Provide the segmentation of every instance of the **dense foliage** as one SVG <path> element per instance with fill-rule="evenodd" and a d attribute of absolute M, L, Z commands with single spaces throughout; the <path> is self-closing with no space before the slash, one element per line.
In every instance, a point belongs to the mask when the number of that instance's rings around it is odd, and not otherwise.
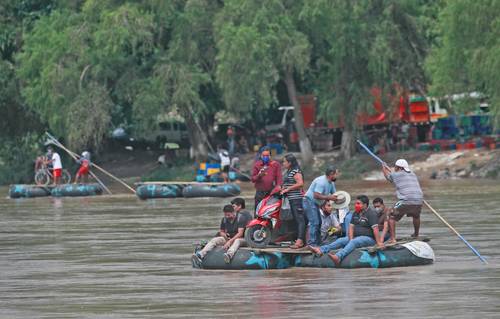
<path fill-rule="evenodd" d="M 159 118 L 171 110 L 181 115 L 188 126 L 189 138 L 197 159 L 203 159 L 212 147 L 211 132 L 215 113 L 224 110 L 243 120 L 255 122 L 266 109 L 280 105 L 294 105 L 297 118 L 301 116 L 296 95 L 315 93 L 319 98 L 322 117 L 329 120 L 342 118 L 346 126 L 342 146 L 345 157 L 351 155 L 356 134 L 355 115 L 372 103 L 371 88 L 378 87 L 389 94 L 397 94 L 398 87 L 413 88 L 425 93 L 429 85 L 434 95 L 478 91 L 487 95 L 493 107 L 500 105 L 500 90 L 497 72 L 500 64 L 500 4 L 495 0 L 477 1 L 384 0 L 364 1 L 320 0 L 223 0 L 87 0 L 71 1 L 49 0 L 0 1 L 0 111 L 0 133 L 4 142 L 0 158 L 5 167 L 32 157 L 32 139 L 47 130 L 62 138 L 73 148 L 91 147 L 98 150 L 115 127 L 123 127 L 139 138 L 154 130 Z M 311 157 L 310 144 L 299 119 L 296 124 L 304 161 Z M 12 145 L 21 145 L 17 157 L 8 156 Z M 3 182 L 18 179 L 12 176 L 1 178 Z"/>

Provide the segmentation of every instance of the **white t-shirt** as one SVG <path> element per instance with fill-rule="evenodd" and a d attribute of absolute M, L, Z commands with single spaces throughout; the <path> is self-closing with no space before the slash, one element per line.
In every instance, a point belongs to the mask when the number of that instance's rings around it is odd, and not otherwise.
<path fill-rule="evenodd" d="M 52 160 L 53 168 L 56 169 L 62 169 L 62 163 L 60 157 L 58 153 L 54 152 L 52 156 Z"/>
<path fill-rule="evenodd" d="M 221 166 L 223 167 L 231 165 L 230 164 L 230 159 L 229 155 L 227 151 L 223 150 L 224 151 L 220 151 L 219 154 L 218 153 L 221 162 Z"/>

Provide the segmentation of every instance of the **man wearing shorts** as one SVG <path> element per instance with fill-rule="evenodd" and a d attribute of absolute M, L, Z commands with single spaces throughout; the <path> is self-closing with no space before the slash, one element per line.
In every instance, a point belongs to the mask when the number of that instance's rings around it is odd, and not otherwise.
<path fill-rule="evenodd" d="M 414 237 L 418 237 L 420 225 L 420 216 L 423 200 L 423 193 L 419 184 L 417 176 L 410 170 L 407 160 L 402 159 L 398 159 L 393 170 L 386 165 L 383 166 L 383 172 L 386 179 L 395 185 L 398 201 L 395 205 L 393 210 L 390 215 L 389 223 L 390 235 L 390 242 L 396 242 L 396 222 L 400 220 L 405 215 L 413 218 L 414 232 L 411 236 Z"/>
<path fill-rule="evenodd" d="M 48 146 L 47 151 L 48 149 L 48 158 L 50 158 L 49 163 L 50 164 L 52 164 L 53 170 L 53 175 L 54 185 L 55 185 L 59 184 L 62 174 L 62 164 L 61 159 L 58 153 L 53 150 L 52 146 Z"/>
<path fill-rule="evenodd" d="M 77 184 L 81 178 L 84 182 L 88 182 L 88 178 L 90 163 L 90 154 L 88 151 L 84 151 L 82 154 L 81 158 L 76 161 L 80 164 L 80 166 L 76 174 L 74 183 Z"/>

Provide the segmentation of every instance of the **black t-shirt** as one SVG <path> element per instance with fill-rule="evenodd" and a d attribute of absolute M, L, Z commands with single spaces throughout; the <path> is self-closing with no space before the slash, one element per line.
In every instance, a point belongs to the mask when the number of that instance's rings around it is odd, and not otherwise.
<path fill-rule="evenodd" d="M 365 211 L 360 213 L 354 213 L 351 220 L 351 224 L 354 225 L 354 237 L 362 236 L 366 236 L 374 238 L 372 226 L 377 225 L 378 227 L 378 215 L 373 209 L 369 208 Z"/>
<path fill-rule="evenodd" d="M 222 218 L 220 226 L 220 229 L 225 231 L 231 239 L 233 237 L 237 234 L 239 228 L 245 228 L 248 223 L 252 220 L 252 215 L 247 211 L 240 211 L 232 221 L 224 217 Z"/>

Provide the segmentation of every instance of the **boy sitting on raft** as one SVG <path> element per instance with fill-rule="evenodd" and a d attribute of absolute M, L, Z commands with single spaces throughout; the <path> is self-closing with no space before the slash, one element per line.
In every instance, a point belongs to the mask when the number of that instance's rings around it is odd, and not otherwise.
<path fill-rule="evenodd" d="M 219 236 L 211 239 L 203 249 L 193 254 L 193 258 L 197 258 L 200 263 L 208 252 L 221 245 L 227 251 L 224 254 L 224 261 L 229 264 L 240 246 L 245 246 L 244 233 L 247 224 L 253 219 L 249 212 L 243 210 L 245 207 L 245 201 L 241 198 L 235 198 L 231 203 L 233 205 L 225 205 L 223 209 L 224 215 L 221 221 L 220 227 Z"/>

